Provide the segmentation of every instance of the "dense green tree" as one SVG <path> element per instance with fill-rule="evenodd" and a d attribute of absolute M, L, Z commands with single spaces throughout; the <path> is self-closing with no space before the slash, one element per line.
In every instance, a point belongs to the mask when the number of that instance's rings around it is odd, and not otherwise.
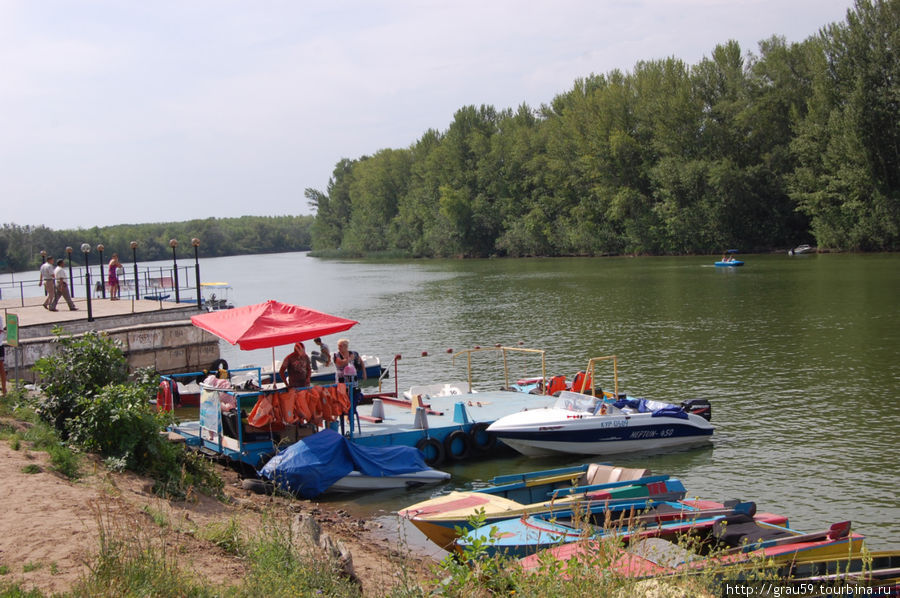
<path fill-rule="evenodd" d="M 315 220 L 314 216 L 279 216 L 273 217 L 245 216 L 240 218 L 210 218 L 177 223 L 153 223 L 55 231 L 47 228 L 6 224 L 0 230 L 0 261 L 5 263 L 4 269 L 17 271 L 37 269 L 42 261 L 41 250 L 58 258 L 66 258 L 66 247 L 73 247 L 73 264 L 82 265 L 84 260 L 79 246 L 86 242 L 91 246 L 90 262 L 96 267 L 99 262 L 97 246 L 102 244 L 104 248 L 103 259 L 108 260 L 113 253 L 118 253 L 122 261 L 130 262 L 132 254 L 130 243 L 136 240 L 138 260 L 143 262 L 169 259 L 172 255 L 169 239 L 177 239 L 176 256 L 180 259 L 193 258 L 192 238 L 200 238 L 200 256 L 207 257 L 253 253 L 266 253 L 309 250 L 311 241 L 310 230 Z"/>
<path fill-rule="evenodd" d="M 898 234 L 898 79 L 898 0 L 875 2 L 859 1 L 844 23 L 834 24 L 799 44 L 774 36 L 760 42 L 758 54 L 744 53 L 736 41 L 725 42 L 692 67 L 674 58 L 639 62 L 630 73 L 617 70 L 576 80 L 573 87 L 536 111 L 522 104 L 516 111 L 470 106 L 459 109 L 445 132 L 429 131 L 403 155 L 402 169 L 386 149 L 369 165 L 370 158 L 341 162 L 326 194 L 315 194 L 318 207 L 316 231 L 343 230 L 343 235 L 320 235 L 322 248 L 344 246 L 356 252 L 391 249 L 418 256 L 552 255 L 625 253 L 712 253 L 731 247 L 761 251 L 811 240 L 824 247 L 856 249 L 894 249 Z M 336 201 L 349 210 L 337 216 Z"/>
<path fill-rule="evenodd" d="M 846 249 L 896 249 L 900 240 L 900 55 L 900 0 L 874 1 L 858 0 L 844 23 L 831 24 L 820 32 L 822 52 L 816 64 L 809 112 L 801 123 L 792 146 L 799 163 L 791 182 L 792 195 L 801 210 L 811 218 L 813 232 L 819 244 Z"/>

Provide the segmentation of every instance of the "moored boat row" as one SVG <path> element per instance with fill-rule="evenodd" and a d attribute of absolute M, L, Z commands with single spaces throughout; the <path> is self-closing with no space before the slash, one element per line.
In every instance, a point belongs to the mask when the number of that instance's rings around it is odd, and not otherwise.
<path fill-rule="evenodd" d="M 869 552 L 861 534 L 853 532 L 849 521 L 837 522 L 822 530 L 807 533 L 791 528 L 787 516 L 757 511 L 756 503 L 744 501 L 719 502 L 684 498 L 684 491 L 653 495 L 648 488 L 662 478 L 677 488 L 678 483 L 667 476 L 652 476 L 648 470 L 625 470 L 606 465 L 593 464 L 569 470 L 549 470 L 493 479 L 493 485 L 469 493 L 455 492 L 418 503 L 398 511 L 437 545 L 460 554 L 462 562 L 499 557 L 516 560 L 521 570 L 538 574 L 550 570 L 567 575 L 567 570 L 584 572 L 584 567 L 604 567 L 597 573 L 639 578 L 701 573 L 734 580 L 750 571 L 784 583 L 811 582 L 852 583 L 867 590 L 875 585 L 893 592 L 873 595 L 895 595 L 900 577 L 900 551 Z M 598 480 L 607 479 L 615 472 L 624 472 L 624 480 L 599 484 L 600 494 L 586 486 L 588 469 Z M 529 504 L 510 503 L 505 494 L 520 492 L 528 499 L 554 497 Z M 568 483 L 567 493 L 560 490 L 559 483 Z M 646 487 L 643 497 L 636 488 Z"/>
<path fill-rule="evenodd" d="M 256 382 L 228 387 L 205 385 L 200 403 L 200 423 L 179 426 L 192 446 L 233 460 L 282 488 L 307 497 L 324 492 L 366 490 L 446 482 L 448 475 L 430 468 L 446 461 L 489 457 L 504 446 L 526 454 L 610 455 L 684 448 L 711 441 L 711 405 L 706 399 L 683 399 L 669 404 L 619 393 L 616 358 L 595 358 L 570 382 L 547 376 L 542 362 L 541 377 L 523 378 L 498 390 L 473 388 L 472 381 L 412 386 L 407 393 L 361 393 L 354 381 L 326 385 L 328 392 L 286 388 L 256 372 Z M 714 545 L 740 562 L 749 553 L 773 556 L 804 553 L 804 558 L 834 557 L 844 544 L 852 554 L 861 551 L 862 537 L 851 533 L 847 524 L 813 536 L 791 529 L 785 516 L 756 512 L 755 503 L 686 499 L 686 490 L 680 480 L 642 470 L 628 471 L 586 466 L 496 478 L 491 489 L 451 492 L 400 511 L 442 546 L 465 551 L 468 543 L 491 547 L 490 552 L 523 556 L 543 550 L 588 551 L 607 536 L 625 541 L 626 547 L 651 545 L 686 533 L 703 537 L 703 545 Z M 376 448 L 407 448 L 420 456 L 426 467 L 407 472 L 383 465 L 368 470 L 354 462 L 315 485 L 304 480 L 318 475 L 309 463 L 301 462 L 297 479 L 288 474 L 289 453 L 313 452 L 313 461 L 320 458 L 316 444 L 330 444 L 329 437 L 337 437 L 353 451 L 376 453 Z M 317 397 L 344 397 L 347 402 L 301 418 L 300 399 L 287 400 L 291 392 Z M 611 391 L 598 388 L 596 365 L 605 360 L 613 362 L 615 375 Z M 306 328 L 299 337 L 278 329 L 267 342 L 279 343 L 331 332 Z M 254 426 L 241 415 L 258 413 L 267 405 L 273 406 L 265 427 Z M 729 546 L 724 529 L 749 524 L 738 545 Z M 713 554 L 703 553 L 685 558 L 693 567 Z M 646 575 L 653 567 L 622 566 L 624 570 Z M 474 526 L 473 509 L 482 509 L 480 525 Z M 330 327 L 327 314 L 314 316 Z M 623 555 L 623 563 L 636 557 Z M 460 538 L 458 529 L 469 530 Z"/>

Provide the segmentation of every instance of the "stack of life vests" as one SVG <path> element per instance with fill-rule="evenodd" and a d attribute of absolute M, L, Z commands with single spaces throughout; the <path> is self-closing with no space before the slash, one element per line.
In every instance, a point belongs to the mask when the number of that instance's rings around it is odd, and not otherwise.
<path fill-rule="evenodd" d="M 315 386 L 303 389 L 288 389 L 281 392 L 264 394 L 260 396 L 248 417 L 249 425 L 259 428 L 269 428 L 275 431 L 283 429 L 285 425 L 308 423 L 319 427 L 329 422 L 336 421 L 343 415 L 349 414 L 351 404 L 345 383 L 341 383 L 334 386 Z"/>

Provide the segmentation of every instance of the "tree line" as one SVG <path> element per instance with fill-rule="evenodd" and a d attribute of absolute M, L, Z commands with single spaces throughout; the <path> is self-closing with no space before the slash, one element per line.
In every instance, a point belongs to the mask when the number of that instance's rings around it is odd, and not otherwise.
<path fill-rule="evenodd" d="M 92 261 L 96 259 L 97 245 L 103 245 L 106 258 L 117 252 L 124 262 L 132 257 L 131 242 L 137 242 L 137 256 L 140 261 L 152 261 L 168 259 L 172 256 L 171 239 L 177 240 L 176 255 L 183 257 L 193 257 L 192 238 L 200 239 L 199 255 L 203 257 L 310 250 L 312 216 L 245 216 L 237 218 L 215 218 L 167 223 L 131 224 L 56 231 L 44 226 L 26 226 L 5 223 L 0 230 L 0 271 L 20 271 L 38 268 L 41 262 L 41 251 L 58 258 L 66 257 L 65 249 L 70 246 L 77 260 L 81 261 L 81 245 L 86 242 L 91 245 Z"/>
<path fill-rule="evenodd" d="M 714 253 L 729 247 L 760 252 L 807 242 L 831 249 L 872 251 L 897 250 L 900 221 L 900 0 L 857 0 L 842 22 L 828 25 L 803 42 L 791 43 L 776 35 L 759 43 L 758 54 L 744 54 L 736 41 L 721 44 L 695 66 L 674 58 L 640 61 L 631 72 L 613 71 L 576 80 L 572 88 L 539 108 L 497 109 L 489 105 L 461 107 L 445 131 L 428 130 L 407 149 L 390 149 L 337 163 L 325 191 L 306 189 L 306 197 L 317 213 L 311 230 L 313 251 L 352 254 L 392 253 L 414 256 L 665 254 Z"/>

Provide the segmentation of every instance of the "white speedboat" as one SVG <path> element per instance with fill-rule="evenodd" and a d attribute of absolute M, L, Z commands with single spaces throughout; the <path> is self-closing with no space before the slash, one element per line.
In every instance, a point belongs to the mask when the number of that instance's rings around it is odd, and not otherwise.
<path fill-rule="evenodd" d="M 708 401 L 701 399 L 686 401 L 680 406 L 662 402 L 624 397 L 614 400 L 607 396 L 602 399 L 564 390 L 552 407 L 525 410 L 499 418 L 486 429 L 501 441 L 524 455 L 537 456 L 560 454 L 603 455 L 641 451 L 653 451 L 677 447 L 681 448 L 705 444 L 711 440 L 713 428 L 709 421 L 711 410 Z"/>
<path fill-rule="evenodd" d="M 801 244 L 794 248 L 789 250 L 788 253 L 790 255 L 799 255 L 811 253 L 815 252 L 815 248 L 807 244 Z"/>

